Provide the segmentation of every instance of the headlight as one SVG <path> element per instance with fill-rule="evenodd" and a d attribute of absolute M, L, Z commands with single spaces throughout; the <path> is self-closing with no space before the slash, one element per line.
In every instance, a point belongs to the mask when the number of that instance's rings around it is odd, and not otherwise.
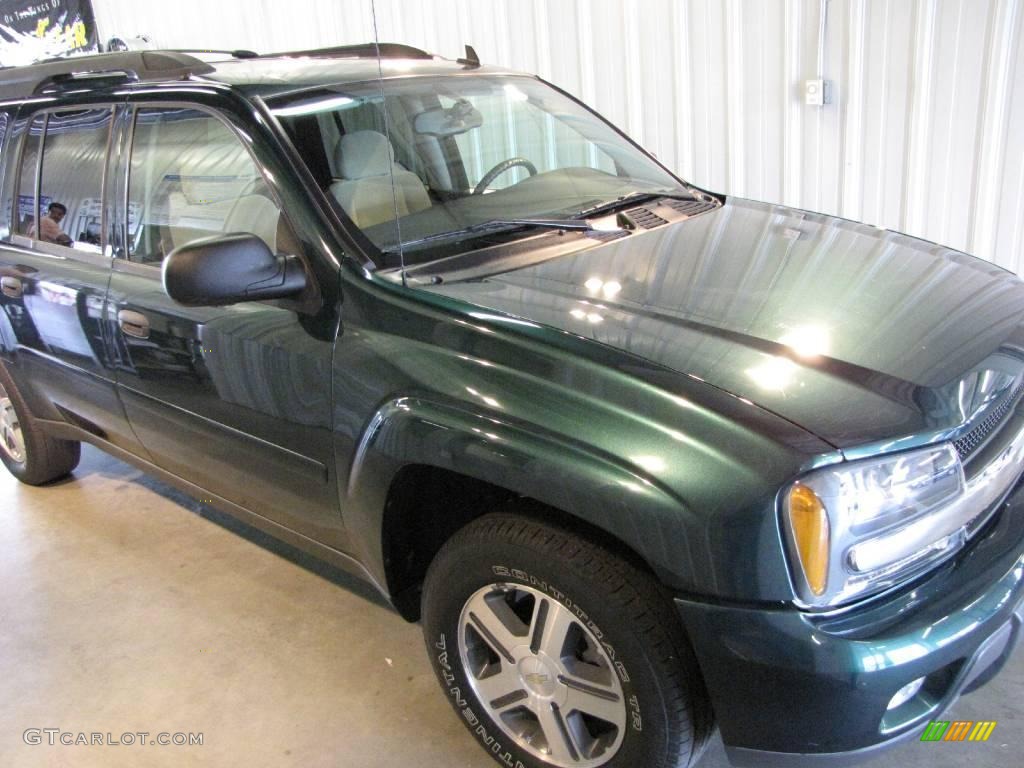
<path fill-rule="evenodd" d="M 801 603 L 809 607 L 823 608 L 835 606 L 893 585 L 959 549 L 966 538 L 966 525 L 978 510 L 966 510 L 965 477 L 958 455 L 949 443 L 935 447 L 868 460 L 835 465 L 811 473 L 789 487 L 783 495 L 783 521 L 796 590 Z"/>

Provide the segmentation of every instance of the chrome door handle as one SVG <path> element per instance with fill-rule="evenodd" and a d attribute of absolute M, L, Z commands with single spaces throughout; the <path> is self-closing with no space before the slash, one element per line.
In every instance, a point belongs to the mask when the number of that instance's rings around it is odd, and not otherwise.
<path fill-rule="evenodd" d="M 120 310 L 117 315 L 120 328 L 126 335 L 141 339 L 148 339 L 150 334 L 150 324 L 148 319 L 144 314 L 129 310 Z"/>
<path fill-rule="evenodd" d="M 21 280 L 16 277 L 5 276 L 0 279 L 0 289 L 4 295 L 10 298 L 21 298 L 23 294 L 23 286 Z"/>

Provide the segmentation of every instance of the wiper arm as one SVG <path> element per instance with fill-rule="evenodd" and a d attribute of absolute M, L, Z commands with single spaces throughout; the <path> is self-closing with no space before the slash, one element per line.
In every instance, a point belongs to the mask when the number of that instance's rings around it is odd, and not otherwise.
<path fill-rule="evenodd" d="M 524 218 L 520 219 L 510 218 L 508 219 L 495 219 L 471 225 L 461 229 L 432 234 L 415 240 L 402 242 L 401 247 L 412 247 L 430 243 L 443 241 L 478 232 L 512 230 L 524 228 L 538 228 L 588 231 L 594 229 L 590 224 L 585 221 L 570 219 L 538 219 Z M 396 253 L 400 250 L 398 245 L 383 250 L 387 253 Z"/>

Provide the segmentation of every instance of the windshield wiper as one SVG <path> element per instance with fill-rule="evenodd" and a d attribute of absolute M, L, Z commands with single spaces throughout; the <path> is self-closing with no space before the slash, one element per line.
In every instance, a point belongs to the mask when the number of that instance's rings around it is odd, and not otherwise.
<path fill-rule="evenodd" d="M 692 200 L 696 199 L 693 195 L 674 191 L 667 191 L 651 192 L 637 191 L 619 197 L 613 200 L 603 202 L 575 213 L 570 218 L 576 220 L 584 219 L 616 210 L 623 207 L 666 197 L 675 199 Z"/>
<path fill-rule="evenodd" d="M 453 239 L 470 234 L 492 231 L 496 232 L 511 231 L 528 228 L 537 228 L 588 231 L 594 229 L 588 222 L 572 219 L 538 219 L 524 218 L 520 219 L 510 218 L 508 219 L 495 219 L 471 225 L 464 228 L 428 235 L 418 239 L 402 242 L 401 248 L 406 248 Z M 397 245 L 382 250 L 386 253 L 398 253 L 401 247 Z"/>

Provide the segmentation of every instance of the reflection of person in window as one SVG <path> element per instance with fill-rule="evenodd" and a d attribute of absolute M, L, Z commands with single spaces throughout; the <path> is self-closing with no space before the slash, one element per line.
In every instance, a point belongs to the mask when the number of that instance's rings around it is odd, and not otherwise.
<path fill-rule="evenodd" d="M 60 228 L 60 223 L 67 213 L 67 208 L 62 203 L 54 202 L 48 206 L 47 215 L 41 219 L 38 238 L 43 241 L 68 246 L 72 245 L 72 239 Z M 29 232 L 29 236 L 36 236 L 35 226 Z"/>

